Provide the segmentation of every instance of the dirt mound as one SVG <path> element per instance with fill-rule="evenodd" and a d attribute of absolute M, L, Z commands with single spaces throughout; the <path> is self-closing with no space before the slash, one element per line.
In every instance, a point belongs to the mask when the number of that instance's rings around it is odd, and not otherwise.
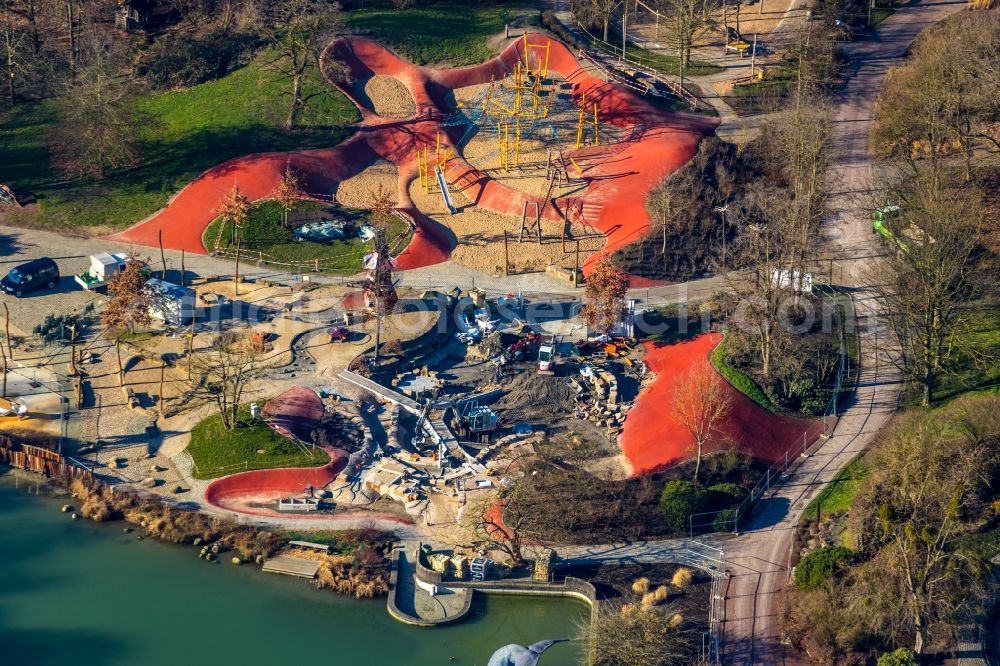
<path fill-rule="evenodd" d="M 374 112 L 380 116 L 387 118 L 408 118 L 414 116 L 416 112 L 416 106 L 407 86 L 393 76 L 377 75 L 367 80 L 364 86 L 364 93 L 370 101 Z"/>
<path fill-rule="evenodd" d="M 521 421 L 536 423 L 553 423 L 555 414 L 571 412 L 576 408 L 576 395 L 564 378 L 550 375 L 540 375 L 532 371 L 523 371 L 501 385 L 507 392 L 490 407 L 501 417 L 503 422 L 509 424 Z"/>

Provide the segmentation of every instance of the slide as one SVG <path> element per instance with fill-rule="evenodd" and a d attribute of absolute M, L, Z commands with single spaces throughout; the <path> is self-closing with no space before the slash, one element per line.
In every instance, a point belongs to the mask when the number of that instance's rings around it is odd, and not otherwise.
<path fill-rule="evenodd" d="M 455 214 L 456 210 L 453 204 L 443 172 L 440 167 L 435 167 L 435 171 L 445 204 L 451 215 Z"/>

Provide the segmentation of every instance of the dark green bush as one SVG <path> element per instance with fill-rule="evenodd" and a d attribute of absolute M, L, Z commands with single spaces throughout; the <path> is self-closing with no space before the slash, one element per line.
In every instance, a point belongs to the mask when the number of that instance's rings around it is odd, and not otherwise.
<path fill-rule="evenodd" d="M 689 516 L 700 511 L 700 505 L 704 491 L 688 481 L 682 480 L 671 480 L 666 483 L 660 499 L 660 505 L 666 522 L 672 530 L 679 532 L 689 529 Z"/>
<path fill-rule="evenodd" d="M 917 666 L 918 662 L 913 652 L 906 648 L 899 648 L 892 652 L 881 655 L 878 659 L 877 666 Z"/>
<path fill-rule="evenodd" d="M 809 415 L 818 416 L 824 414 L 832 396 L 832 391 L 821 386 L 811 380 L 806 380 L 793 384 L 791 392 L 793 397 L 797 399 L 798 405 L 798 411 Z"/>
<path fill-rule="evenodd" d="M 661 495 L 660 504 L 666 522 L 676 533 L 689 529 L 689 518 L 693 514 L 717 511 L 722 512 L 715 519 L 714 529 L 731 530 L 735 508 L 746 495 L 746 491 L 738 485 L 731 483 L 716 484 L 707 488 L 701 488 L 686 480 L 672 480 L 667 482 Z"/>
<path fill-rule="evenodd" d="M 852 561 L 854 553 L 848 548 L 841 546 L 822 548 L 814 551 L 801 560 L 795 570 L 795 587 L 802 590 L 814 590 L 820 587 L 837 572 Z"/>

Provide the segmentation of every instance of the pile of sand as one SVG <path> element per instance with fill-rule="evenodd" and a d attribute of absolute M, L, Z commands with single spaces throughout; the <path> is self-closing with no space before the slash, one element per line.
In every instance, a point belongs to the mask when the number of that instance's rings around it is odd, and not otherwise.
<path fill-rule="evenodd" d="M 375 75 L 366 81 L 364 87 L 365 96 L 370 100 L 372 109 L 380 116 L 387 118 L 410 118 L 416 114 L 416 105 L 407 87 L 400 81 L 394 77 L 382 75 Z"/>
<path fill-rule="evenodd" d="M 349 208 L 364 209 L 370 208 L 374 197 L 381 190 L 387 192 L 395 203 L 398 193 L 398 171 L 396 165 L 387 161 L 379 160 L 365 169 L 354 177 L 340 182 L 335 193 L 335 200 L 342 205 Z"/>
<path fill-rule="evenodd" d="M 580 263 L 604 246 L 604 236 L 593 230 L 572 225 L 569 231 L 564 253 L 562 243 L 563 223 L 556 221 L 542 220 L 542 244 L 538 243 L 535 234 L 518 244 L 517 239 L 520 228 L 520 217 L 502 214 L 471 206 L 460 194 L 454 193 L 454 201 L 461 211 L 450 216 L 444 207 L 440 192 L 434 189 L 428 194 L 415 180 L 408 190 L 417 208 L 450 229 L 456 236 L 459 245 L 452 252 L 451 259 L 461 265 L 491 274 L 503 274 L 504 241 L 503 232 L 508 232 L 508 255 L 512 273 L 544 271 L 551 264 L 572 268 L 575 261 L 576 239 L 580 240 Z"/>

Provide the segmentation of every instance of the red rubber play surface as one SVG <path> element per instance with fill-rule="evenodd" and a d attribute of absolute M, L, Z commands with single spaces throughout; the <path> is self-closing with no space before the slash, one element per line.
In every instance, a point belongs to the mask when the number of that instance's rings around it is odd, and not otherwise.
<path fill-rule="evenodd" d="M 315 391 L 304 387 L 293 387 L 268 402 L 263 409 L 263 415 L 270 426 L 277 432 L 287 437 L 304 442 L 312 442 L 312 431 L 320 425 L 325 412 L 325 408 L 322 401 Z"/>
<path fill-rule="evenodd" d="M 322 467 L 304 468 L 287 468 L 250 471 L 225 477 L 212 482 L 206 489 L 205 498 L 211 505 L 248 513 L 247 509 L 250 503 L 261 503 L 272 502 L 282 497 L 300 496 L 307 487 L 322 488 L 334 480 L 347 463 L 348 453 L 340 448 L 322 447 L 330 455 L 330 462 Z"/>
<path fill-rule="evenodd" d="M 658 469 L 691 457 L 695 439 L 671 417 L 675 380 L 687 374 L 693 367 L 710 365 L 708 356 L 721 340 L 721 334 L 709 333 L 675 344 L 646 343 L 645 361 L 650 371 L 656 374 L 654 381 L 641 392 L 624 425 L 619 442 L 636 475 Z M 814 441 L 823 431 L 822 423 L 817 420 L 791 418 L 772 414 L 726 383 L 732 397 L 730 410 L 717 441 L 733 443 L 738 449 L 769 463 L 783 457 L 786 451 L 796 445 L 801 446 L 804 435 L 808 442 Z M 706 451 L 718 450 L 726 445 L 706 446 Z"/>
<path fill-rule="evenodd" d="M 347 64 L 358 80 L 375 74 L 394 76 L 409 88 L 418 109 L 413 119 L 386 121 L 342 88 L 362 112 L 363 122 L 359 132 L 338 146 L 316 150 L 248 155 L 211 168 L 178 193 L 164 209 L 126 231 L 113 236 L 115 240 L 155 247 L 162 230 L 164 247 L 204 254 L 202 235 L 226 194 L 237 184 L 252 201 L 266 198 L 273 191 L 287 162 L 302 175 L 305 191 L 318 200 L 331 200 L 338 182 L 356 175 L 380 158 L 398 166 L 400 207 L 417 225 L 411 245 L 396 259 L 399 270 L 427 266 L 446 260 L 456 241 L 449 231 L 417 210 L 408 194 L 408 183 L 417 177 L 416 148 L 432 143 L 440 130 L 447 148 L 454 149 L 465 128 L 441 126 L 441 120 L 454 112 L 451 90 L 508 76 L 522 57 L 522 41 L 516 39 L 500 56 L 480 65 L 461 69 L 441 70 L 417 67 L 375 43 L 361 38 L 341 38 L 330 44 L 322 55 L 324 64 L 333 56 Z M 699 140 L 714 128 L 716 121 L 696 114 L 667 112 L 652 105 L 639 96 L 586 73 L 566 46 L 546 36 L 531 35 L 531 44 L 551 44 L 548 67 L 572 83 L 572 98 L 586 94 L 587 103 L 596 102 L 603 122 L 623 128 L 626 139 L 619 143 L 566 152 L 580 164 L 587 186 L 582 195 L 544 202 L 542 198 L 518 192 L 489 178 L 458 156 L 449 161 L 447 172 L 450 184 L 478 206 L 508 215 L 520 215 L 525 201 L 538 201 L 544 217 L 558 221 L 564 211 L 604 233 L 607 239 L 603 254 L 644 237 L 650 225 L 644 202 L 653 186 L 695 154 Z M 600 253 L 592 255 L 584 265 L 585 272 Z"/>

